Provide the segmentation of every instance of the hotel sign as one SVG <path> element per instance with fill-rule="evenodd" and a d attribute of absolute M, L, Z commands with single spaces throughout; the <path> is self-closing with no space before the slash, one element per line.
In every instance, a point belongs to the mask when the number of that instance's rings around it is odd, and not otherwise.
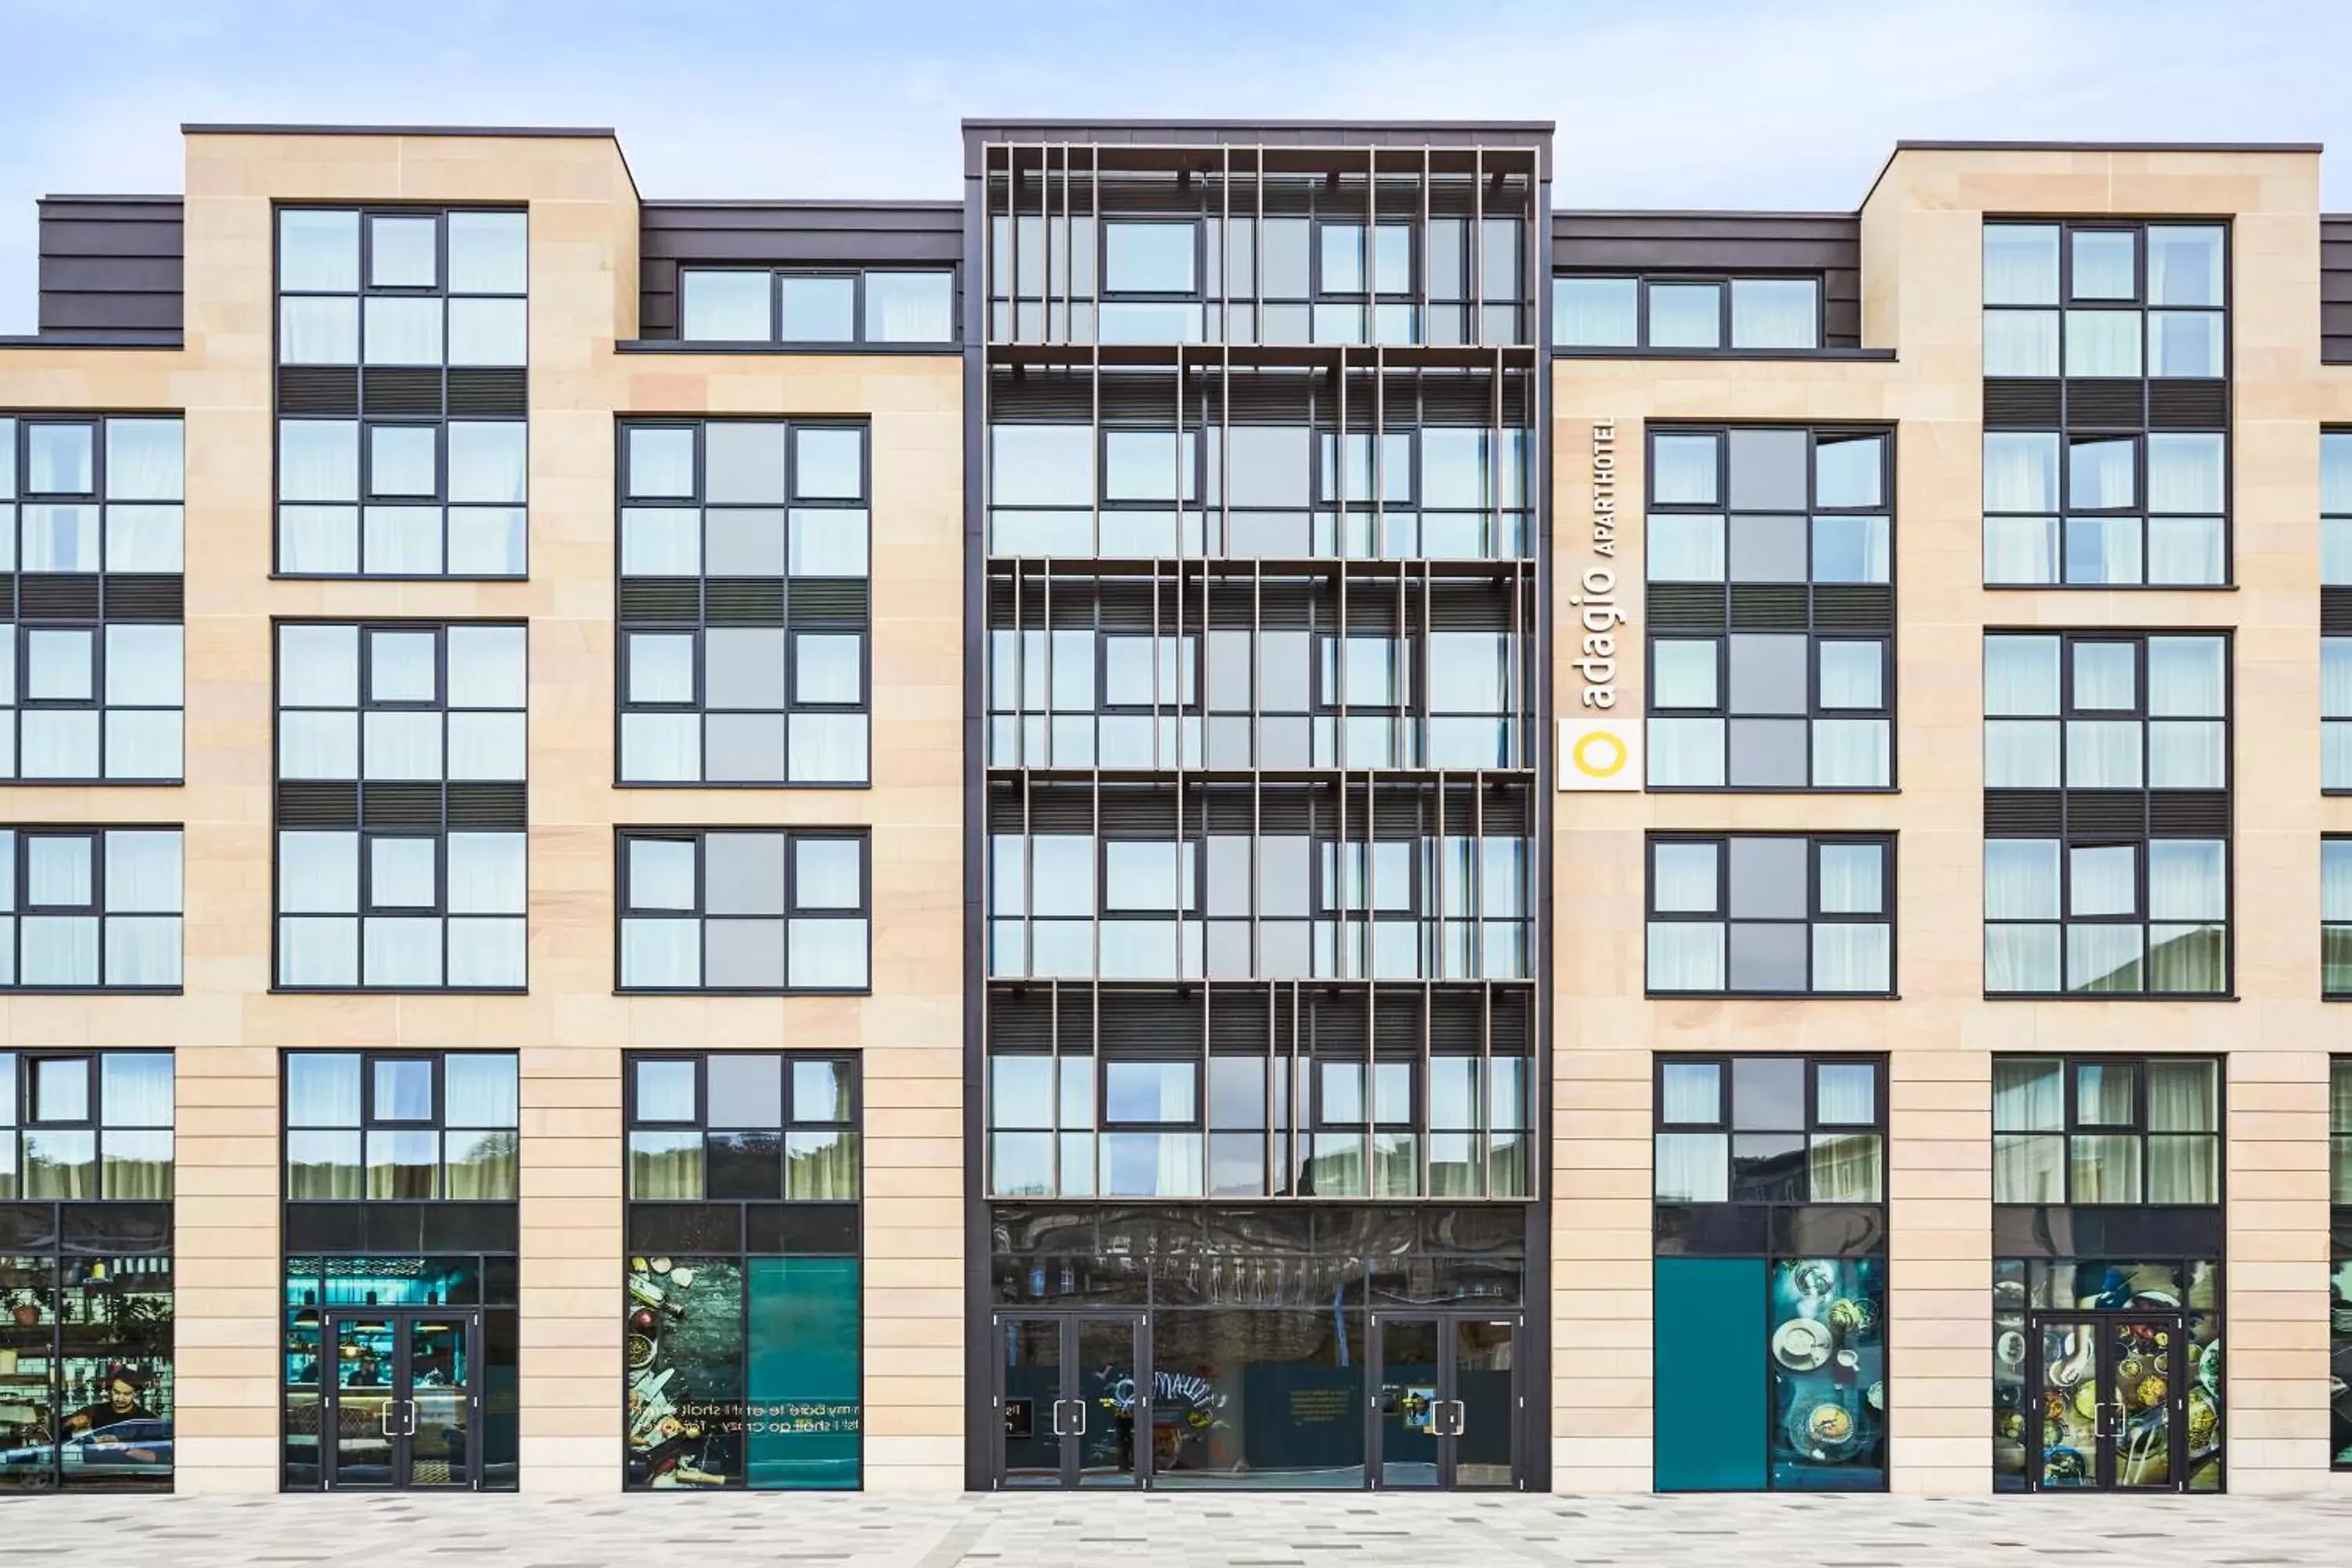
<path fill-rule="evenodd" d="M 1576 616 L 1577 657 L 1570 662 L 1582 679 L 1576 716 L 1559 720 L 1557 773 L 1560 791 L 1637 791 L 1642 788 L 1641 720 L 1615 717 L 1619 650 L 1638 647 L 1638 638 L 1619 632 L 1629 625 L 1618 599 L 1618 505 L 1616 431 L 1613 420 L 1596 420 L 1591 429 L 1591 550 L 1568 605 Z"/>

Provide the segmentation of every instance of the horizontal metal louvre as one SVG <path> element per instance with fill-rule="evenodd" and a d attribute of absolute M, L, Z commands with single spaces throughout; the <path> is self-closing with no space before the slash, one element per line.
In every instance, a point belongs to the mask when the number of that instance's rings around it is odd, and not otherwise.
<path fill-rule="evenodd" d="M 1316 1055 L 1361 1054 L 1370 1040 L 1369 998 L 1361 992 L 1313 993 L 1306 1000 L 1307 1038 L 1305 1044 Z"/>
<path fill-rule="evenodd" d="M 2147 831 L 2147 797 L 2137 791 L 2067 790 L 2064 795 L 2065 828 L 2070 837 L 2089 834 L 2104 834 L 2136 837 Z"/>
<path fill-rule="evenodd" d="M 2231 831 L 2231 797 L 2227 791 L 2152 791 L 2149 799 L 2149 832 L 2156 837 L 2225 837 Z"/>
<path fill-rule="evenodd" d="M 1989 835 L 2011 836 L 2054 836 L 2061 831 L 2063 819 L 2060 794 L 2054 790 L 1987 789 L 1984 795 L 1984 831 Z"/>
<path fill-rule="evenodd" d="M 1272 1043 L 1274 1015 L 1270 994 L 1254 987 L 1236 991 L 1218 990 L 1210 994 L 1208 1010 L 1208 1042 L 1212 1052 L 1265 1053 Z"/>
<path fill-rule="evenodd" d="M 276 785 L 276 820 L 280 828 L 355 828 L 359 823 L 359 788 L 355 784 L 330 782 L 283 782 Z"/>
<path fill-rule="evenodd" d="M 451 416 L 525 416 L 528 411 L 528 374 L 522 368 L 451 368 L 447 373 L 447 410 Z"/>
<path fill-rule="evenodd" d="M 1721 585 L 1700 584 L 1660 584 L 1648 586 L 1646 596 L 1646 616 L 1653 630 L 1720 630 L 1727 622 L 1726 589 Z"/>
<path fill-rule="evenodd" d="M 1376 993 L 1373 1006 L 1373 1050 L 1377 1056 L 1410 1056 L 1419 1054 L 1424 1028 L 1423 998 L 1414 991 L 1391 990 Z"/>
<path fill-rule="evenodd" d="M 1730 588 L 1730 626 L 1736 629 L 1804 630 L 1810 623 L 1809 588 L 1803 584 L 1733 584 Z"/>
<path fill-rule="evenodd" d="M 1987 428 L 2056 428 L 2061 419 L 2061 384 L 2056 380 L 2034 379 L 1987 378 L 1983 388 L 1983 422 Z"/>
<path fill-rule="evenodd" d="M 368 416 L 440 416 L 444 411 L 443 372 L 437 368 L 368 367 L 361 372 L 361 394 Z"/>
<path fill-rule="evenodd" d="M 991 988 L 987 999 L 991 1050 L 1006 1052 L 1049 1051 L 1054 1045 L 1054 997 L 1050 988 Z"/>
<path fill-rule="evenodd" d="M 451 829 L 520 830 L 528 827 L 527 784 L 509 782 L 453 782 L 446 785 L 448 819 Z"/>
<path fill-rule="evenodd" d="M 2228 382 L 2220 379 L 2192 380 L 2164 378 L 2149 382 L 2148 403 L 2148 426 L 2153 430 L 2222 430 L 2228 426 Z"/>
<path fill-rule="evenodd" d="M 1193 1053 L 1200 1051 L 1206 1038 L 1206 1021 L 1202 999 L 1197 993 L 1188 996 L 1163 992 L 1097 991 L 1097 1046 L 1102 1055 L 1163 1055 L 1172 1049 Z"/>
<path fill-rule="evenodd" d="M 866 625 L 870 616 L 870 584 L 865 580 L 828 579 L 797 579 L 789 584 L 789 617 L 795 626 L 824 625 L 854 630 Z M 712 596 L 715 605 L 718 584 L 714 584 Z"/>
<path fill-rule="evenodd" d="M 2146 384 L 2137 380 L 2075 379 L 2065 382 L 2066 419 L 2069 428 L 2137 428 L 2145 426 L 2147 411 L 2143 394 Z"/>
<path fill-rule="evenodd" d="M 1492 992 L 1490 1005 L 1490 1047 L 1496 1054 L 1532 1054 L 1535 1040 L 1533 995 L 1531 987 L 1522 986 Z"/>
<path fill-rule="evenodd" d="M 1842 631 L 1892 630 L 1894 626 L 1894 590 L 1890 584 L 1820 584 L 1813 588 L 1813 624 L 1818 629 Z"/>
<path fill-rule="evenodd" d="M 360 787 L 360 802 L 363 818 L 368 826 L 440 826 L 442 819 L 442 784 L 426 783 L 362 783 Z"/>
<path fill-rule="evenodd" d="M 650 579 L 625 579 L 620 583 L 618 599 L 619 616 L 624 622 L 696 623 L 702 613 L 700 584 L 693 580 Z"/>
<path fill-rule="evenodd" d="M 184 620 L 184 579 L 177 574 L 110 574 L 102 579 L 102 594 L 107 621 L 177 623 Z"/>
<path fill-rule="evenodd" d="M 18 579 L 18 616 L 22 621 L 61 621 L 89 622 L 100 618 L 100 579 L 96 574 L 26 574 Z"/>
<path fill-rule="evenodd" d="M 277 410 L 283 414 L 355 417 L 359 411 L 359 374 L 356 367 L 324 367 L 282 366 L 278 370 Z"/>
<path fill-rule="evenodd" d="M 2320 599 L 2323 634 L 2334 636 L 2352 636 L 2352 586 L 2323 585 L 2320 590 Z"/>
<path fill-rule="evenodd" d="M 712 579 L 708 581 L 705 590 L 705 618 L 713 626 L 780 626 L 785 623 L 785 597 L 783 583 L 774 579 Z"/>

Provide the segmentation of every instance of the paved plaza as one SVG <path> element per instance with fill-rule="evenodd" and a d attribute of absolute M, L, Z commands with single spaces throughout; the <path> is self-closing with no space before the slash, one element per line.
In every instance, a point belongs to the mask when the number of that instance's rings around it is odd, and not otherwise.
<path fill-rule="evenodd" d="M 2118 1560 L 2137 1567 L 2352 1563 L 2352 1495 L 2290 1498 L 2018 1498 L 1937 1500 L 1874 1497 L 1571 1497 L 1161 1495 L 890 1499 L 867 1495 L 643 1496 L 581 1500 L 518 1497 L 26 1498 L 0 1501 L 0 1554 L 6 1562 L 66 1561 L 91 1554 L 162 1568 L 286 1563 L 363 1563 L 374 1568 L 479 1562 L 505 1568 L 593 1568 L 626 1564 L 791 1563 L 835 1568 L 1052 1568 L 1182 1563 L 1187 1568 L 1432 1568 L 1474 1562 L 1483 1568 L 1598 1564 L 1927 1568 Z"/>

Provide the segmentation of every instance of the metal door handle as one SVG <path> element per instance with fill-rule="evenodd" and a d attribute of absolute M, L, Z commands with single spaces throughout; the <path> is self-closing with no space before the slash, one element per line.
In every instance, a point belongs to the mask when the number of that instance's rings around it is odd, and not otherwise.
<path fill-rule="evenodd" d="M 388 1438 L 401 1434 L 394 1430 L 393 1420 L 395 1407 L 398 1402 L 387 1396 L 380 1411 L 380 1424 L 383 1435 Z"/>
<path fill-rule="evenodd" d="M 416 1401 L 412 1397 L 403 1402 L 406 1411 L 406 1423 L 403 1436 L 414 1436 L 417 1430 L 417 1411 Z"/>

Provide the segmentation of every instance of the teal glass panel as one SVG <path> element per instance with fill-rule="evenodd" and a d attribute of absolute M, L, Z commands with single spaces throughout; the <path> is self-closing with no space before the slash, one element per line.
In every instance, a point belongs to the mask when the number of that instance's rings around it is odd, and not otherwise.
<path fill-rule="evenodd" d="M 749 1261 L 749 1378 L 745 1424 L 749 1485 L 755 1489 L 856 1489 L 860 1483 L 862 1443 L 859 1261 L 854 1258 L 755 1258 Z"/>
<path fill-rule="evenodd" d="M 1766 1261 L 1759 1258 L 1664 1258 L 1655 1262 L 1654 1485 L 1660 1490 L 1760 1490 L 1766 1486 L 1768 1416 Z"/>

